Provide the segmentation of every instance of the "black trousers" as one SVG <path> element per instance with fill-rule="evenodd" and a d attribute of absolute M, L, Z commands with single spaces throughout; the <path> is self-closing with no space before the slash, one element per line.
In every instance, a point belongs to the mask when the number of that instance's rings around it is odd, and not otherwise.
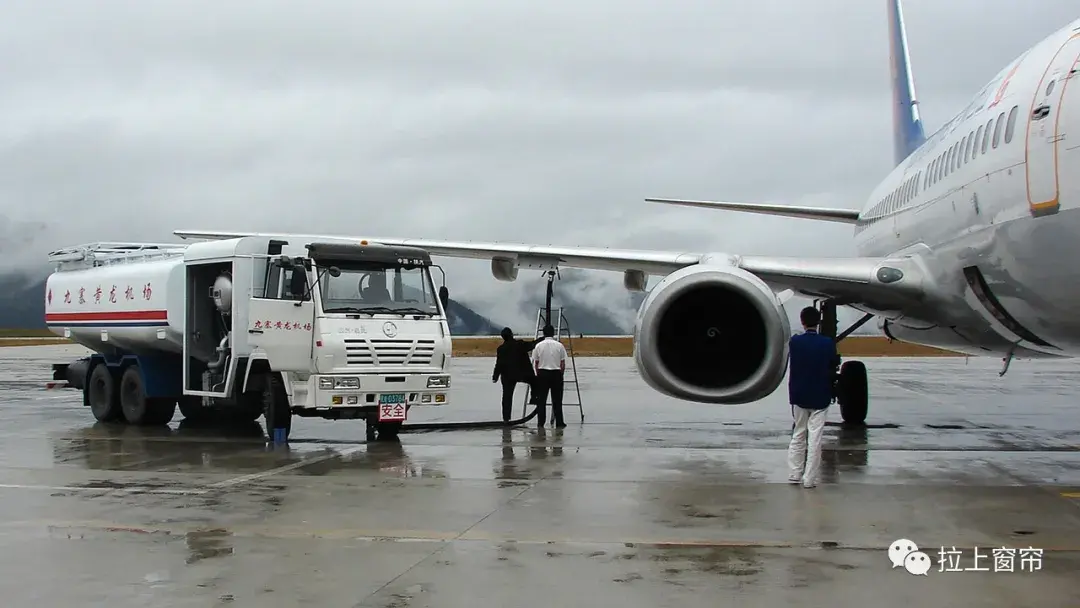
<path fill-rule="evenodd" d="M 546 422 L 546 403 L 550 393 L 552 405 L 552 417 L 557 427 L 565 426 L 562 409 L 563 395 L 564 373 L 559 370 L 550 370 L 540 369 L 537 374 L 534 387 L 538 398 L 538 411 L 537 418 L 538 426 L 543 427 Z"/>
<path fill-rule="evenodd" d="M 528 380 L 508 379 L 504 377 L 501 378 L 502 388 L 502 413 L 504 422 L 511 421 L 513 398 L 516 386 L 519 382 L 528 383 Z"/>

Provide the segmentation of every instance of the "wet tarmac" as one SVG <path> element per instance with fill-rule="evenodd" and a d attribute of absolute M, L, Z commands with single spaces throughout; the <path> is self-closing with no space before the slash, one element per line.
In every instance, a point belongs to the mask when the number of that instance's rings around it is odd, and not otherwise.
<path fill-rule="evenodd" d="M 744 406 L 706 406 L 660 397 L 638 379 L 630 359 L 577 359 L 586 422 L 569 406 L 566 429 L 463 430 L 402 435 L 400 443 L 365 443 L 363 422 L 295 419 L 289 447 L 268 447 L 260 424 L 226 430 L 190 427 L 177 415 L 167 430 L 98 425 L 74 390 L 42 390 L 54 362 L 66 362 L 82 351 L 70 346 L 0 348 L 0 548 L 5 606 L 343 606 L 410 607 L 545 606 L 695 607 L 738 606 L 1077 606 L 1080 593 L 1080 415 L 1076 414 L 1077 363 L 1016 361 L 1003 379 L 993 359 L 866 359 L 873 393 L 869 429 L 828 426 L 821 486 L 810 490 L 786 484 L 785 453 L 791 419 L 783 388 L 762 402 Z M 498 419 L 498 387 L 490 382 L 491 359 L 456 359 L 452 405 L 416 415 L 413 421 Z M 900 538 L 912 540 L 932 562 L 925 577 L 891 565 L 887 547 Z M 990 551 L 1016 549 L 1011 569 Z M 958 563 L 939 551 L 956 547 Z"/>

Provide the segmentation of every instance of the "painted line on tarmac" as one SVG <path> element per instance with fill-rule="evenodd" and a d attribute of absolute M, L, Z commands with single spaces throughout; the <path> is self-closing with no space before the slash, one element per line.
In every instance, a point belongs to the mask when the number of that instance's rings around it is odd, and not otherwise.
<path fill-rule="evenodd" d="M 232 537 L 264 538 L 277 540 L 298 539 L 337 540 L 355 540 L 375 542 L 435 542 L 439 543 L 460 542 L 484 542 L 540 546 L 560 545 L 589 547 L 614 546 L 626 549 L 689 549 L 712 548 L 780 549 L 813 549 L 885 552 L 886 548 L 882 546 L 849 545 L 832 541 L 812 541 L 800 542 L 728 539 L 674 539 L 654 538 L 592 539 L 580 537 L 522 537 L 472 532 L 467 534 L 453 531 L 391 530 L 340 528 L 318 529 L 295 526 L 262 525 L 252 526 L 175 526 L 145 525 L 106 521 L 72 521 L 25 520 L 2 523 L 2 528 L 43 526 L 52 530 L 82 530 L 113 533 L 158 534 L 177 536 L 213 529 L 222 531 Z M 1080 552 L 1080 546 L 1059 546 L 1045 545 L 1041 548 L 1047 552 Z"/>
<path fill-rule="evenodd" d="M 192 489 L 158 488 L 142 486 L 119 487 L 101 486 L 59 486 L 24 484 L 0 484 L 0 489 L 16 489 L 58 491 L 84 491 L 137 493 L 154 494 L 191 495 L 204 495 L 208 491 L 204 489 Z"/>
<path fill-rule="evenodd" d="M 1076 499 L 1080 499 L 1080 492 L 1060 492 L 1060 496 L 1064 498 Z"/>
<path fill-rule="evenodd" d="M 208 489 L 219 489 L 231 487 L 253 481 L 264 479 L 272 476 L 326 461 L 331 459 L 349 455 L 358 451 L 360 451 L 361 447 L 356 447 L 304 460 L 268 470 L 237 477 L 206 485 Z"/>

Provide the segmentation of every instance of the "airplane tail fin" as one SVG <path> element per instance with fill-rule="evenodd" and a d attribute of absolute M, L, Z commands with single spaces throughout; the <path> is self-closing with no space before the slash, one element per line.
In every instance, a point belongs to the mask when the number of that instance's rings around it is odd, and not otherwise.
<path fill-rule="evenodd" d="M 919 111 L 911 69 L 905 28 L 900 0 L 886 0 L 888 7 L 888 15 L 890 42 L 890 56 L 892 89 L 894 157 L 897 166 L 925 141 L 925 133 Z"/>

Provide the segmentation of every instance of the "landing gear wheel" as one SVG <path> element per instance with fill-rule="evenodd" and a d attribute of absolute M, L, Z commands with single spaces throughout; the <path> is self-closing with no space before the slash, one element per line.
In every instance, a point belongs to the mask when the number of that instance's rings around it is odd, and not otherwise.
<path fill-rule="evenodd" d="M 848 361 L 842 364 L 837 384 L 837 400 L 840 405 L 841 413 L 844 423 L 848 425 L 859 426 L 865 425 L 868 409 L 868 392 L 867 371 L 864 363 L 860 361 Z"/>
<path fill-rule="evenodd" d="M 132 365 L 125 370 L 121 378 L 120 387 L 120 401 L 124 417 L 131 424 L 144 426 L 168 424 L 175 415 L 176 407 L 176 401 L 168 398 L 151 398 L 146 396 L 141 372 L 137 365 Z"/>
<path fill-rule="evenodd" d="M 262 398 L 263 408 L 262 412 L 265 420 L 267 434 L 272 438 L 276 428 L 284 428 L 286 440 L 289 436 L 291 431 L 291 411 L 286 390 L 279 374 L 268 372 L 263 383 Z"/>
<path fill-rule="evenodd" d="M 124 416 L 121 405 L 114 376 L 105 364 L 98 364 L 93 370 L 86 388 L 88 399 L 92 414 L 100 422 L 112 422 L 122 420 Z"/>

